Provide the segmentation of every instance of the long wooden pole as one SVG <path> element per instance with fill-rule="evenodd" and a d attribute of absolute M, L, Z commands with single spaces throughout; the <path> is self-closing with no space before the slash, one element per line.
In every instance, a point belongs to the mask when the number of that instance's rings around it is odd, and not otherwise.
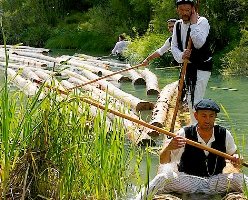
<path fill-rule="evenodd" d="M 178 93 L 176 101 L 176 103 L 172 119 L 170 128 L 170 132 L 174 132 L 174 128 L 177 115 L 179 107 L 179 106 L 181 99 L 183 89 L 185 76 L 187 68 L 187 67 L 189 60 L 187 59 L 185 59 L 183 65 L 181 72 L 180 81 L 179 79 Z M 190 39 L 189 37 L 188 46 L 187 44 L 187 49 L 191 49 L 192 43 L 191 37 Z"/>
<path fill-rule="evenodd" d="M 117 71 L 102 77 L 100 77 L 96 79 L 89 81 L 80 85 L 78 85 L 70 89 L 71 90 L 82 87 L 84 86 L 98 81 L 112 76 L 120 73 L 125 72 L 130 70 L 135 69 L 139 67 L 143 66 L 142 62 L 141 64 L 136 65 L 132 67 L 127 68 L 122 70 Z"/>
<path fill-rule="evenodd" d="M 156 131 L 163 134 L 167 135 L 171 137 L 176 137 L 177 135 L 171 132 L 165 130 L 156 126 L 152 125 L 148 123 L 134 118 L 130 116 L 111 109 L 106 107 L 95 101 L 88 99 L 90 98 L 84 97 L 80 97 L 80 101 L 81 100 L 86 103 L 94 106 L 103 110 L 107 110 L 107 112 L 109 112 L 115 115 L 133 122 L 138 124 Z M 236 159 L 236 158 L 230 155 L 217 150 L 201 144 L 197 142 L 190 140 L 186 138 L 186 143 L 190 145 L 200 149 L 205 150 L 212 153 L 225 158 L 226 159 L 233 161 L 237 160 Z M 44 85 L 46 87 L 50 89 L 58 91 L 60 94 L 69 95 L 69 93 L 68 91 L 64 91 L 57 88 L 54 88 L 50 86 Z M 36 79 L 32 80 L 40 85 L 44 83 L 39 80 L 35 80 Z M 248 163 L 244 162 L 242 162 L 242 165 L 246 167 L 248 167 Z M 73 99 L 74 98 L 70 99 L 73 100 Z"/>
<path fill-rule="evenodd" d="M 152 125 L 148 123 L 134 118 L 130 116 L 119 112 L 111 109 L 107 108 L 107 112 L 109 112 L 115 115 L 133 122 L 143 126 L 154 130 L 160 133 L 167 135 L 171 137 L 176 137 L 177 135 L 171 132 L 165 130 L 156 126 Z M 226 159 L 233 161 L 237 160 L 236 159 L 236 158 L 230 155 L 220 151 L 194 141 L 190 140 L 186 138 L 186 143 L 190 145 L 200 149 L 205 150 L 212 153 L 225 158 Z M 94 106 L 103 110 L 106 110 L 106 107 L 102 105 L 97 102 L 85 97 L 81 97 L 80 99 L 84 102 Z M 248 167 L 248 163 L 244 162 L 242 162 L 242 165 L 246 167 Z"/>
<path fill-rule="evenodd" d="M 181 71 L 180 82 L 179 80 L 178 94 L 176 102 L 175 108 L 172 119 L 170 128 L 170 132 L 174 132 L 174 128 L 177 115 L 179 107 L 179 106 L 181 99 L 185 76 L 189 59 L 185 59 L 183 63 L 183 66 Z M 196 12 L 199 13 L 200 11 L 200 0 L 197 0 L 197 3 L 195 7 L 196 8 Z M 191 50 L 192 46 L 192 40 L 190 37 L 187 45 L 187 49 Z"/>

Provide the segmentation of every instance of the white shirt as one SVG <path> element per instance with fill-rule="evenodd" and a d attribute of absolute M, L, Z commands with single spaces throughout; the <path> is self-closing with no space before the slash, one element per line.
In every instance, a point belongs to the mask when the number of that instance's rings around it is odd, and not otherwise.
<path fill-rule="evenodd" d="M 112 54 L 117 54 L 122 53 L 125 48 L 127 47 L 128 41 L 123 41 L 125 40 L 121 41 L 120 41 L 116 43 L 114 49 L 112 50 Z"/>
<path fill-rule="evenodd" d="M 165 53 L 170 50 L 171 46 L 169 39 L 170 41 L 170 36 L 165 42 L 163 46 L 155 51 L 161 56 Z"/>
<path fill-rule="evenodd" d="M 189 25 L 191 24 L 189 23 L 185 24 L 182 19 L 178 20 L 175 25 L 173 31 L 171 46 L 171 50 L 173 55 L 175 59 L 178 63 L 183 63 L 183 61 L 182 57 L 183 53 L 178 47 L 176 31 L 176 24 L 181 22 L 181 38 L 183 50 L 187 48 L 186 43 L 187 32 L 190 25 L 191 31 L 190 32 L 190 36 L 192 40 L 194 47 L 197 49 L 201 48 L 204 44 L 209 33 L 210 27 L 210 26 L 207 19 L 204 17 L 199 17 L 197 23 L 195 24 Z"/>
<path fill-rule="evenodd" d="M 237 148 L 236 143 L 235 145 L 234 139 L 230 132 L 227 129 L 226 131 L 226 143 L 225 141 L 226 149 L 226 153 L 230 155 L 234 154 L 236 152 Z M 175 150 L 171 151 L 171 162 L 175 162 L 179 163 L 183 152 L 184 152 L 185 147 L 182 147 L 182 148 Z M 215 140 L 214 133 L 207 143 L 200 137 L 199 133 L 197 133 L 198 140 L 200 143 L 209 147 L 211 147 L 212 144 Z M 183 128 L 178 131 L 177 135 L 184 137 L 185 137 L 185 132 Z M 209 153 L 208 151 L 204 151 L 205 155 L 208 155 Z"/>

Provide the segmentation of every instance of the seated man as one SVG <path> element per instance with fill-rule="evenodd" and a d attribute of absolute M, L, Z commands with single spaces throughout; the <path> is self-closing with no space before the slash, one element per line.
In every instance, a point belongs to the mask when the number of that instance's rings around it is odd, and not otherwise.
<path fill-rule="evenodd" d="M 230 132 L 223 127 L 214 124 L 217 114 L 220 110 L 219 106 L 213 101 L 210 99 L 204 99 L 195 104 L 195 111 L 194 115 L 198 124 L 180 129 L 176 137 L 167 141 L 160 155 L 160 162 L 162 165 L 163 169 L 150 183 L 148 188 L 146 188 L 139 194 L 138 199 L 143 199 L 154 194 L 174 192 L 181 193 L 198 193 L 213 194 L 224 193 L 234 191 L 242 192 L 244 183 L 248 185 L 248 177 L 241 173 L 221 173 L 226 165 L 225 158 L 219 156 L 187 144 L 185 138 L 195 141 L 233 156 L 234 158 L 234 166 L 239 167 L 242 161 L 238 158 L 236 145 Z"/>

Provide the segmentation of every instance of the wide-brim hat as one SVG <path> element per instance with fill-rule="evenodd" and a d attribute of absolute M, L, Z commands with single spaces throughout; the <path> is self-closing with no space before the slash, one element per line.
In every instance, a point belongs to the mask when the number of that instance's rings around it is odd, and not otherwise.
<path fill-rule="evenodd" d="M 219 113 L 220 111 L 220 109 L 218 105 L 211 99 L 204 99 L 200 100 L 197 104 L 196 103 L 194 107 L 196 111 L 199 110 L 211 110 L 217 112 L 215 113 Z"/>

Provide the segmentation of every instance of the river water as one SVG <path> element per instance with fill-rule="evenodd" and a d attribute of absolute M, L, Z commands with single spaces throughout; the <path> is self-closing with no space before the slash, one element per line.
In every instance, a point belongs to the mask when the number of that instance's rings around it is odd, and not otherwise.
<path fill-rule="evenodd" d="M 220 110 L 222 111 L 218 114 L 217 123 L 224 126 L 230 130 L 234 136 L 240 150 L 246 161 L 248 160 L 248 144 L 247 140 L 248 124 L 248 95 L 247 91 L 248 83 L 248 77 L 243 76 L 230 76 L 226 77 L 218 75 L 212 75 L 210 79 L 208 84 L 206 93 L 204 98 L 210 98 L 216 101 L 220 105 L 224 107 L 227 113 L 224 113 L 223 109 Z M 161 90 L 165 85 L 177 80 L 179 75 L 179 69 L 153 68 L 148 68 L 157 75 L 159 84 Z M 135 86 L 128 82 L 126 83 L 121 83 L 119 88 L 124 91 L 128 92 L 141 99 L 150 101 L 155 103 L 157 99 L 157 95 L 146 95 L 146 90 L 145 86 Z M 158 156 L 151 154 L 151 158 L 150 179 L 154 178 L 157 172 L 158 162 Z M 141 114 L 144 119 L 149 122 L 151 111 L 143 111 Z M 146 160 L 144 159 L 141 165 L 141 170 L 145 177 L 146 171 Z M 0 71 L 0 85 L 2 88 L 3 78 L 3 71 Z M 244 171 L 247 175 L 248 170 L 244 168 Z M 115 71 L 121 68 L 116 68 Z"/>

